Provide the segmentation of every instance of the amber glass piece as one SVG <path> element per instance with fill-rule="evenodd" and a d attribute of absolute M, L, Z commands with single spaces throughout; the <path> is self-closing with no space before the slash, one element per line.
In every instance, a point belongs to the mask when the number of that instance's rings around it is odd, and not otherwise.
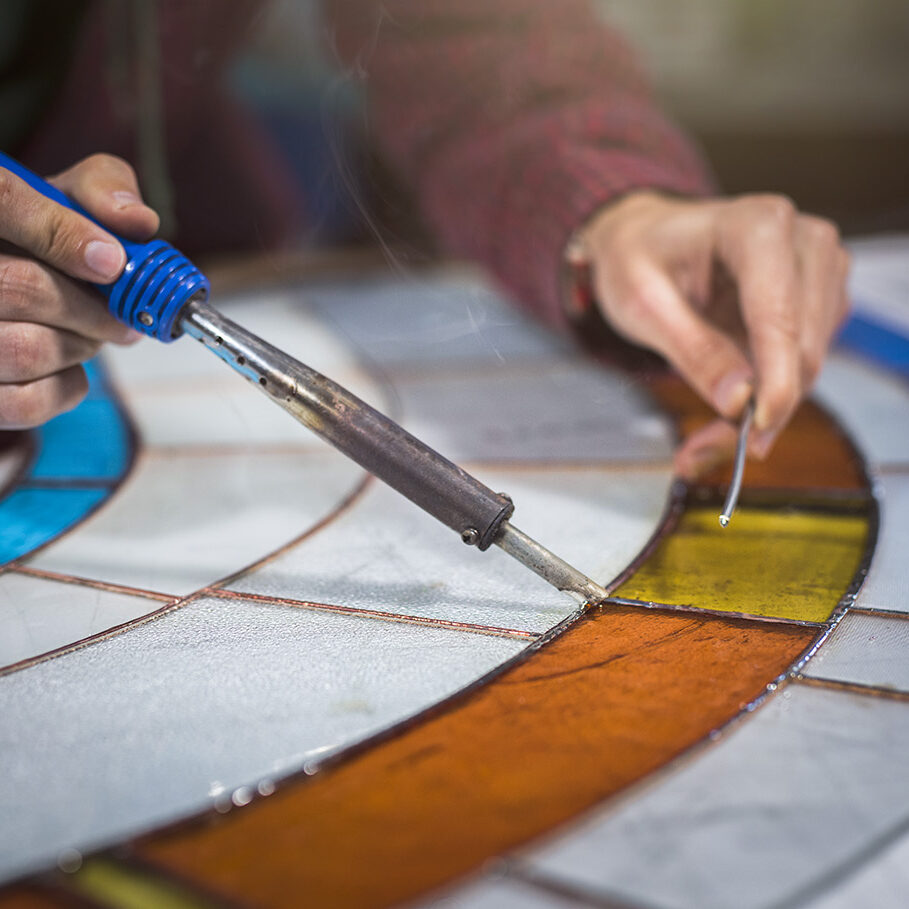
<path fill-rule="evenodd" d="M 311 780 L 301 780 L 223 819 L 152 838 L 136 847 L 140 858 L 243 904 L 266 906 L 374 907 L 392 905 L 436 887 L 553 828 L 660 767 L 733 716 L 794 662 L 812 641 L 815 629 L 712 616 L 613 608 L 588 617 L 520 665 L 443 712 Z"/>
<path fill-rule="evenodd" d="M 779 438 L 769 458 L 763 462 L 752 458 L 748 460 L 744 476 L 743 489 L 840 490 L 866 490 L 867 484 L 861 458 L 837 424 L 822 408 L 811 402 L 805 402 L 798 409 L 789 425 Z M 647 388 L 676 420 L 680 435 L 684 437 L 716 418 L 716 414 L 677 376 L 668 374 L 648 379 Z M 701 485 L 726 487 L 731 477 L 731 465 L 726 465 L 700 478 Z"/>
<path fill-rule="evenodd" d="M 719 527 L 717 509 L 697 508 L 684 512 L 675 531 L 666 537 L 635 575 L 616 591 L 617 596 L 675 605 L 686 605 L 728 612 L 823 623 L 851 583 L 864 557 L 870 523 L 866 516 L 739 507 L 727 529 Z"/>
<path fill-rule="evenodd" d="M 70 901 L 50 890 L 31 885 L 15 885 L 0 891 L 0 909 L 60 909 L 72 904 Z"/>

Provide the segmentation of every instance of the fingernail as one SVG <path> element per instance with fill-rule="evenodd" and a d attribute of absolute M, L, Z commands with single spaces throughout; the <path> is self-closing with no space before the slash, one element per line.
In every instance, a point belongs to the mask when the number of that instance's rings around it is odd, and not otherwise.
<path fill-rule="evenodd" d="M 84 259 L 86 264 L 95 274 L 101 282 L 108 283 L 116 279 L 124 263 L 124 253 L 122 247 L 115 243 L 97 240 L 89 242 L 85 248 Z"/>
<path fill-rule="evenodd" d="M 766 458 L 770 451 L 776 439 L 776 434 L 768 431 L 761 431 L 752 433 L 749 443 L 749 447 L 752 453 L 761 459 Z"/>
<path fill-rule="evenodd" d="M 124 208 L 138 204 L 143 204 L 138 196 L 133 192 L 124 190 L 114 191 L 112 195 L 118 204 L 117 208 Z"/>
<path fill-rule="evenodd" d="M 714 447 L 708 446 L 684 452 L 681 456 L 676 456 L 675 469 L 679 476 L 686 480 L 693 481 L 712 470 L 725 460 L 727 452 Z"/>
<path fill-rule="evenodd" d="M 124 339 L 122 343 L 126 345 L 130 345 L 135 343 L 142 339 L 146 335 L 136 330 L 128 327 L 124 334 Z"/>
<path fill-rule="evenodd" d="M 743 370 L 734 370 L 721 378 L 714 388 L 714 402 L 720 412 L 725 415 L 730 416 L 738 413 L 746 404 L 752 393 L 751 377 L 749 373 Z"/>

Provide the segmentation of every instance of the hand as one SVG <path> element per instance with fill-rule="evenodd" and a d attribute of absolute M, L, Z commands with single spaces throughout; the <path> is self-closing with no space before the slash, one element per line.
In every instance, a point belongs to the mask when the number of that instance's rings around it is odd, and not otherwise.
<path fill-rule="evenodd" d="M 102 299 L 88 286 L 72 279 L 105 284 L 116 280 L 127 261 L 122 246 L 107 232 L 85 218 L 47 199 L 8 171 L 0 167 L 0 430 L 34 427 L 75 406 L 86 394 L 87 380 L 81 364 L 96 354 L 103 342 L 130 343 L 140 336 L 110 316 Z M 150 238 L 158 228 L 158 216 L 141 202 L 135 174 L 126 162 L 112 156 L 98 155 L 87 158 L 50 181 L 105 224 L 133 240 Z"/>
<path fill-rule="evenodd" d="M 802 398 L 811 389 L 836 330 L 848 311 L 846 288 L 849 258 L 831 221 L 798 212 L 787 198 L 774 195 L 753 195 L 727 199 L 683 200 L 644 191 L 632 194 L 600 211 L 585 227 L 568 250 L 569 262 L 591 265 L 598 307 L 615 330 L 632 342 L 657 350 L 722 417 L 689 437 L 676 455 L 675 468 L 680 475 L 694 478 L 732 455 L 737 431 L 728 421 L 738 417 L 753 392 L 757 399 L 750 453 L 763 459 Z"/>

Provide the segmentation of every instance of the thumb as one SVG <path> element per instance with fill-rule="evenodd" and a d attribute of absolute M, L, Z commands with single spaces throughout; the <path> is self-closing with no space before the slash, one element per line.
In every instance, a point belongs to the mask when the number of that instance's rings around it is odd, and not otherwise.
<path fill-rule="evenodd" d="M 114 237 L 86 218 L 48 198 L 5 169 L 0 167 L 0 237 L 48 264 L 73 277 L 99 283 L 109 283 L 116 279 L 124 267 L 126 259 L 124 250 Z"/>

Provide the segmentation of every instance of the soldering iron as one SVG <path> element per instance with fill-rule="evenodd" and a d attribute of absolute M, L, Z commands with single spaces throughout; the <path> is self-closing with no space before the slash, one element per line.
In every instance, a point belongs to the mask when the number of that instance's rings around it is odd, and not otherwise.
<path fill-rule="evenodd" d="M 162 239 L 138 243 L 119 237 L 128 261 L 119 278 L 110 285 L 94 285 L 106 299 L 111 313 L 121 322 L 166 344 L 185 334 L 194 337 L 296 419 L 354 461 L 457 533 L 464 543 L 486 551 L 493 543 L 557 588 L 590 605 L 606 599 L 608 591 L 519 530 L 510 521 L 515 507 L 507 495 L 495 492 L 331 379 L 304 365 L 217 312 L 208 302 L 210 283 L 203 273 L 185 256 Z M 51 200 L 100 224 L 61 191 L 0 151 L 0 165 Z"/>

